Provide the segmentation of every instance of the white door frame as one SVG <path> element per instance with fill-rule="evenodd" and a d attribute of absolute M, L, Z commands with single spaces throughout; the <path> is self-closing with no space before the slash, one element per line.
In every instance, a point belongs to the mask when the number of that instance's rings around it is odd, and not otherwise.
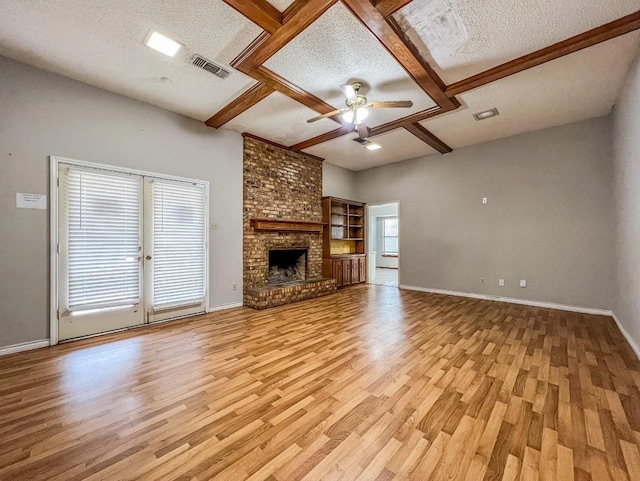
<path fill-rule="evenodd" d="M 50 345 L 55 345 L 59 343 L 58 302 L 58 210 L 58 186 L 59 164 L 61 163 L 120 172 L 149 177 L 153 177 L 176 181 L 204 184 L 206 200 L 205 205 L 205 288 L 205 312 L 209 311 L 209 181 L 188 178 L 104 164 L 56 156 L 49 156 L 50 164 L 50 220 L 49 248 L 50 254 L 50 310 L 49 314 L 50 340 Z"/>
<path fill-rule="evenodd" d="M 367 229 L 365 229 L 365 241 L 367 254 L 368 264 L 371 260 L 372 252 L 371 232 L 372 218 L 370 210 L 370 207 L 372 207 L 389 204 L 397 204 L 397 214 L 399 230 L 398 234 L 399 240 L 398 251 L 398 289 L 400 285 L 400 250 L 401 252 L 400 244 L 402 236 L 400 234 L 401 219 L 400 218 L 400 201 L 396 200 L 366 204 L 366 215 Z M 367 283 L 372 283 L 371 269 L 367 268 Z M 375 257 L 373 263 L 375 270 Z M 376 278 L 374 274 L 372 278 Z"/>

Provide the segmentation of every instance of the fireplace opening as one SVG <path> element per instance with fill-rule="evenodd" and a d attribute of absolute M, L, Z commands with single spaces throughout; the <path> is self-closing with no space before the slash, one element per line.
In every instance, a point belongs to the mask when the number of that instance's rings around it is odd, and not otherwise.
<path fill-rule="evenodd" d="M 268 275 L 268 284 L 281 284 L 298 280 L 302 280 L 306 279 L 307 263 L 307 249 L 301 248 L 295 249 L 275 249 L 269 250 L 268 260 L 269 264 Z"/>

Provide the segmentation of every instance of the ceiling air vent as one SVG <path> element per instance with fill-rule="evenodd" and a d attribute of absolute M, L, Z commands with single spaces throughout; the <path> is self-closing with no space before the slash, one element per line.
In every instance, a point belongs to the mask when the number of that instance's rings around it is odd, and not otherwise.
<path fill-rule="evenodd" d="M 220 78 L 225 79 L 229 76 L 231 72 L 218 65 L 203 57 L 197 55 L 192 59 L 192 64 L 205 70 L 215 75 Z"/>

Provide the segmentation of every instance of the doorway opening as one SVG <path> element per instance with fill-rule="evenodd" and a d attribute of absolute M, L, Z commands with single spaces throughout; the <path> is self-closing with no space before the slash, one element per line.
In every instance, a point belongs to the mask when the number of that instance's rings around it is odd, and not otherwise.
<path fill-rule="evenodd" d="M 368 220 L 369 230 L 368 235 L 369 283 L 374 284 L 398 287 L 399 283 L 400 230 L 399 225 L 399 203 L 393 202 L 368 206 Z"/>

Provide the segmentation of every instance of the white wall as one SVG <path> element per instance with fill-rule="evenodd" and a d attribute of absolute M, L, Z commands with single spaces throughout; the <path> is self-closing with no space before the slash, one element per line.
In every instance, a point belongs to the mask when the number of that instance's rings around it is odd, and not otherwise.
<path fill-rule="evenodd" d="M 640 288 L 640 79 L 640 54 L 631 69 L 613 115 L 614 121 L 615 198 L 616 212 L 616 287 L 617 295 L 614 311 L 628 333 L 633 339 L 636 345 L 636 351 L 640 353 Z"/>
<path fill-rule="evenodd" d="M 210 181 L 210 220 L 219 224 L 219 230 L 210 232 L 210 303 L 213 307 L 242 301 L 242 139 L 239 134 L 208 128 L 194 120 L 0 57 L 0 347 L 49 337 L 48 326 L 49 294 L 48 211 L 17 209 L 15 203 L 16 192 L 49 194 L 48 156 L 53 155 Z M 237 291 L 232 291 L 232 282 L 237 283 Z"/>
<path fill-rule="evenodd" d="M 444 156 L 435 155 L 359 172 L 357 177 L 358 199 L 370 203 L 400 201 L 400 283 L 412 286 L 524 299 L 608 310 L 613 307 L 614 258 L 612 156 L 610 118 L 604 117 L 508 138 L 457 150 Z M 518 288 L 520 278 L 528 280 L 528 288 Z M 505 278 L 506 286 L 498 287 L 498 278 Z M 481 204 L 482 197 L 488 197 L 488 205 Z"/>

